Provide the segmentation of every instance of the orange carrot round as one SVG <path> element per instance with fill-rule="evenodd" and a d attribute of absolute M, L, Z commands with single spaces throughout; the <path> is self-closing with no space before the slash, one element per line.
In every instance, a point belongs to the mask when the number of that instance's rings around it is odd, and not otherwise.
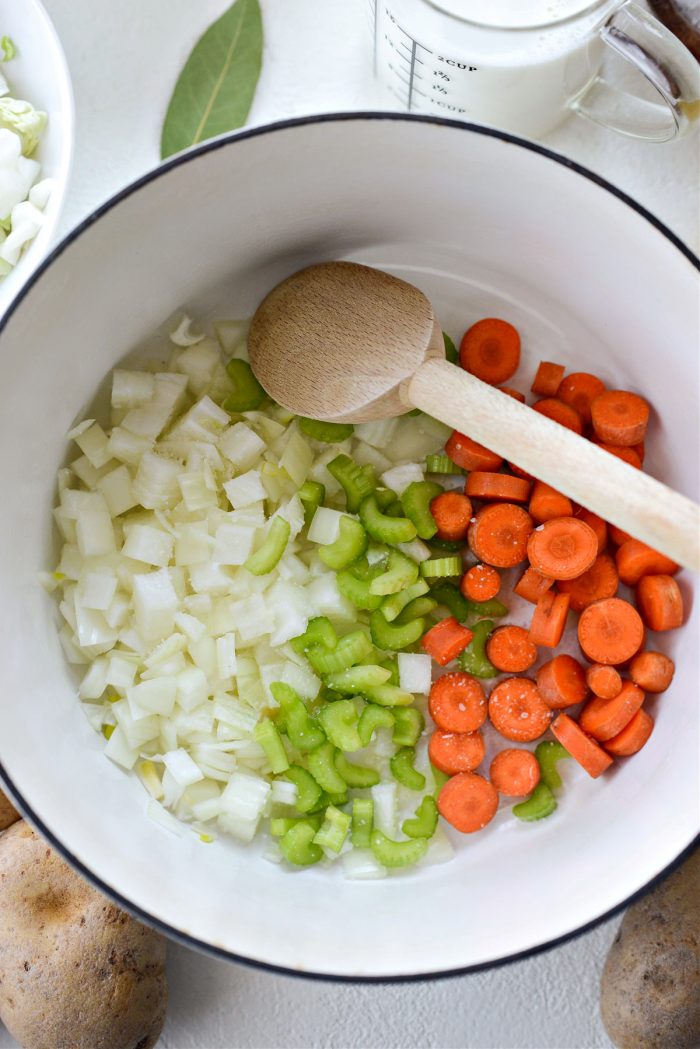
<path fill-rule="evenodd" d="M 656 631 L 665 631 L 682 626 L 684 615 L 684 608 L 682 595 L 677 583 L 670 575 L 658 574 L 641 577 L 636 590 L 636 603 L 643 620 L 649 629 Z"/>
<path fill-rule="evenodd" d="M 467 470 L 497 471 L 503 463 L 503 458 L 457 431 L 453 431 L 445 446 L 446 453 L 455 464 Z"/>
<path fill-rule="evenodd" d="M 624 681 L 621 689 L 617 696 L 607 699 L 595 696 L 584 706 L 579 717 L 579 724 L 581 728 L 600 742 L 608 741 L 621 732 L 640 708 L 644 700 L 644 692 L 631 681 Z"/>
<path fill-rule="evenodd" d="M 540 361 L 536 374 L 531 386 L 531 392 L 541 397 L 555 397 L 565 372 L 564 366 L 553 362 Z"/>
<path fill-rule="evenodd" d="M 641 469 L 642 463 L 639 456 L 633 447 L 617 446 L 600 441 L 596 439 L 592 442 L 596 444 L 604 450 L 613 455 L 637 469 Z"/>
<path fill-rule="evenodd" d="M 610 665 L 594 664 L 586 670 L 586 683 L 593 694 L 603 699 L 614 699 L 620 692 L 623 684 L 622 679 L 617 669 Z"/>
<path fill-rule="evenodd" d="M 488 706 L 490 720 L 498 732 L 507 739 L 518 742 L 530 742 L 538 738 L 547 730 L 553 713 L 539 693 L 535 682 L 525 677 L 511 677 L 497 684 L 490 694 Z"/>
<path fill-rule="evenodd" d="M 501 585 L 501 578 L 499 572 L 491 566 L 479 563 L 471 567 L 461 578 L 460 587 L 462 594 L 469 600 L 479 602 L 493 599 L 498 595 Z"/>
<path fill-rule="evenodd" d="M 528 508 L 529 513 L 536 522 L 541 523 L 558 517 L 569 517 L 573 515 L 573 507 L 570 499 L 543 482 L 538 480 L 533 487 Z"/>
<path fill-rule="evenodd" d="M 632 660 L 629 667 L 629 673 L 631 680 L 646 692 L 656 694 L 664 691 L 670 686 L 675 669 L 674 661 L 661 652 L 646 651 L 637 654 Z"/>
<path fill-rule="evenodd" d="M 569 753 L 592 778 L 598 778 L 612 763 L 612 759 L 591 737 L 587 735 L 571 717 L 564 713 L 560 713 L 551 725 L 552 732 L 556 738 Z"/>
<path fill-rule="evenodd" d="M 437 527 L 437 534 L 440 539 L 450 541 L 461 541 L 466 539 L 472 515 L 472 505 L 470 500 L 466 495 L 453 491 L 445 491 L 433 498 L 430 504 L 430 511 Z"/>
<path fill-rule="evenodd" d="M 469 528 L 468 537 L 469 547 L 479 560 L 499 568 L 513 567 L 526 559 L 528 539 L 533 529 L 533 523 L 529 514 L 519 506 L 509 503 L 498 503 L 488 505 L 479 510 Z"/>
<path fill-rule="evenodd" d="M 642 708 L 638 711 L 618 735 L 606 741 L 605 747 L 608 752 L 617 756 L 630 756 L 641 750 L 651 735 L 654 725 L 652 717 Z"/>
<path fill-rule="evenodd" d="M 533 612 L 528 633 L 529 640 L 536 646 L 555 648 L 560 642 L 564 632 L 570 601 L 569 595 L 565 593 L 557 593 L 549 589 L 539 600 Z"/>
<path fill-rule="evenodd" d="M 473 325 L 465 332 L 460 345 L 459 356 L 461 367 L 483 381 L 492 385 L 498 385 L 510 379 L 520 364 L 520 337 L 516 329 L 506 321 L 496 318 L 484 318 Z"/>
<path fill-rule="evenodd" d="M 543 576 L 532 567 L 528 567 L 514 588 L 514 592 L 524 599 L 536 605 L 541 596 L 554 585 L 554 580 L 550 578 Z"/>
<path fill-rule="evenodd" d="M 637 454 L 641 464 L 643 465 L 645 457 L 645 442 L 641 442 L 632 446 L 631 446 L 633 451 Z"/>
<path fill-rule="evenodd" d="M 615 596 L 618 589 L 618 575 L 615 563 L 609 554 L 599 554 L 590 568 L 576 579 L 559 581 L 559 589 L 570 596 L 572 610 L 578 612 L 582 611 L 591 604 L 598 600 Z"/>
<path fill-rule="evenodd" d="M 498 793 L 495 787 L 483 777 L 472 772 L 462 772 L 452 778 L 443 786 L 437 799 L 437 807 L 443 818 L 458 830 L 464 833 L 471 833 L 481 830 L 493 819 L 498 807 Z"/>
<path fill-rule="evenodd" d="M 641 397 L 628 391 L 608 390 L 596 397 L 591 404 L 591 415 L 593 427 L 596 435 L 601 441 L 614 446 L 632 446 L 644 441 L 649 419 L 649 404 Z"/>
<path fill-rule="evenodd" d="M 566 517 L 548 521 L 533 531 L 528 540 L 527 553 L 531 565 L 542 574 L 558 580 L 569 580 L 580 576 L 592 566 L 597 556 L 598 544 L 595 532 L 586 523 L 575 517 Z"/>
<path fill-rule="evenodd" d="M 633 537 L 630 534 L 626 532 L 614 525 L 607 523 L 607 529 L 610 540 L 613 545 L 618 546 L 622 545 L 622 544 Z"/>
<path fill-rule="evenodd" d="M 473 637 L 472 631 L 465 627 L 453 617 L 447 617 L 437 623 L 422 636 L 421 646 L 439 665 L 443 666 L 456 658 L 471 641 Z"/>
<path fill-rule="evenodd" d="M 511 673 L 518 673 L 526 670 L 533 666 L 537 659 L 537 647 L 529 638 L 526 630 L 519 626 L 505 625 L 496 629 L 490 636 L 486 645 L 486 653 L 489 660 L 499 671 Z"/>
<path fill-rule="evenodd" d="M 608 527 L 605 521 L 597 515 L 582 507 L 581 507 L 573 514 L 591 527 L 595 533 L 598 541 L 598 553 L 602 553 L 607 545 L 607 539 Z"/>
<path fill-rule="evenodd" d="M 669 558 L 636 539 L 629 539 L 619 546 L 616 555 L 616 564 L 621 582 L 629 586 L 635 586 L 644 575 L 672 575 L 678 571 L 680 566 Z"/>
<path fill-rule="evenodd" d="M 494 787 L 502 794 L 512 797 L 524 797 L 531 793 L 537 785 L 540 779 L 540 771 L 539 764 L 533 753 L 527 750 L 515 748 L 507 748 L 496 754 L 491 763 L 489 771 L 489 778 Z"/>
<path fill-rule="evenodd" d="M 434 682 L 429 693 L 429 711 L 433 720 L 439 728 L 449 733 L 467 733 L 475 731 L 483 725 L 486 720 L 488 711 L 486 697 L 482 685 L 472 675 L 462 672 L 454 672 L 443 675 Z"/>
<path fill-rule="evenodd" d="M 617 665 L 625 663 L 635 655 L 644 641 L 644 625 L 638 611 L 628 602 L 620 598 L 613 597 L 592 603 L 581 614 L 578 625 L 578 641 L 585 655 L 594 663 Z M 648 577 L 654 579 L 664 577 Z"/>
<path fill-rule="evenodd" d="M 583 423 L 576 410 L 557 398 L 552 397 L 539 400 L 533 405 L 533 409 L 578 434 L 583 434 Z"/>
<path fill-rule="evenodd" d="M 523 469 L 516 464 L 509 461 L 507 464 L 510 469 L 516 476 L 534 483 L 535 479 L 533 475 Z"/>
<path fill-rule="evenodd" d="M 536 677 L 538 691 L 550 709 L 557 710 L 578 704 L 583 701 L 587 694 L 586 680 L 583 668 L 577 660 L 566 654 L 556 656 L 540 668 Z"/>
<path fill-rule="evenodd" d="M 446 774 L 451 775 L 476 769 L 483 760 L 485 752 L 483 737 L 479 731 L 464 733 L 445 732 L 441 729 L 436 729 L 432 734 L 429 744 L 429 757 L 432 764 Z"/>
<path fill-rule="evenodd" d="M 518 390 L 508 386 L 501 386 L 500 391 L 518 401 L 524 404 L 526 399 L 524 394 L 519 391 Z"/>
<path fill-rule="evenodd" d="M 566 376 L 562 381 L 555 395 L 566 404 L 575 409 L 585 424 L 591 423 L 591 402 L 606 390 L 605 384 L 595 375 L 583 372 L 577 372 Z"/>
<path fill-rule="evenodd" d="M 466 495 L 472 498 L 490 501 L 513 502 L 527 502 L 532 485 L 530 481 L 507 474 L 483 471 L 472 471 L 468 476 L 465 486 Z"/>

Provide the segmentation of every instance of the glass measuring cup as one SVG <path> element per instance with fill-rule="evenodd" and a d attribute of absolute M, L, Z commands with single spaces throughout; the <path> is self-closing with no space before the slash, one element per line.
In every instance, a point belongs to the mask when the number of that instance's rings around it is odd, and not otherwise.
<path fill-rule="evenodd" d="M 626 135 L 661 142 L 684 133 L 700 114 L 700 66 L 680 41 L 656 19 L 630 0 L 370 0 L 374 31 L 376 75 L 402 109 L 488 123 L 534 138 L 547 133 L 572 111 Z M 606 81 L 600 73 L 606 45 L 638 69 L 659 95 L 657 102 L 621 90 Z"/>

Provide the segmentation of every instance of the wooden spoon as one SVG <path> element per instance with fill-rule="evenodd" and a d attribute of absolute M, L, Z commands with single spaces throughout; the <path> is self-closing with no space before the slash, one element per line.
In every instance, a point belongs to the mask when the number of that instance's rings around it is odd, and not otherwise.
<path fill-rule="evenodd" d="M 700 572 L 700 506 L 557 423 L 444 360 L 443 335 L 429 300 L 415 287 L 379 270 L 347 262 L 329 262 L 311 266 L 286 279 L 270 292 L 255 312 L 249 335 L 250 361 L 255 375 L 270 396 L 296 414 L 329 421 L 364 422 L 393 416 L 417 407 L 479 442 L 615 525 L 692 570 Z"/>

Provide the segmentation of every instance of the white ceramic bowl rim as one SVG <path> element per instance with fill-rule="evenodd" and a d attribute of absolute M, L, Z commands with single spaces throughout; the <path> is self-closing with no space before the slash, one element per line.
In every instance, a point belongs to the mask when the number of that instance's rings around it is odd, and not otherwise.
<path fill-rule="evenodd" d="M 122 201 L 168 172 L 202 155 L 228 146 L 233 142 L 312 124 L 349 121 L 399 121 L 444 126 L 498 139 L 540 155 L 593 182 L 636 212 L 677 248 L 700 273 L 700 258 L 654 215 L 627 194 L 587 168 L 535 142 L 495 129 L 447 118 L 378 111 L 349 111 L 289 119 L 221 136 L 175 156 L 126 186 L 93 211 L 61 241 L 33 272 L 0 320 L 0 336 L 13 314 L 44 272 L 87 229 Z M 370 983 L 379 984 L 406 983 L 454 977 L 489 969 L 531 957 L 574 939 L 625 909 L 650 891 L 683 863 L 700 845 L 700 833 L 659 873 L 633 894 L 594 919 L 565 934 L 529 948 L 488 962 L 444 970 L 393 976 L 346 976 L 295 969 L 253 959 L 205 942 L 166 923 L 129 901 L 75 857 L 33 811 L 0 763 L 0 784 L 29 822 L 70 865 L 104 894 L 137 919 L 161 932 L 169 938 L 191 949 L 254 968 L 286 975 L 338 983 Z"/>

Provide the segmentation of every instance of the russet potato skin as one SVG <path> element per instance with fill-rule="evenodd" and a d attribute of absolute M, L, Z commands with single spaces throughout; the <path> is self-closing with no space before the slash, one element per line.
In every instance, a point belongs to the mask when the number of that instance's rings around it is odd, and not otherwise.
<path fill-rule="evenodd" d="M 628 909 L 607 958 L 601 980 L 601 1015 L 609 1036 L 619 1049 L 693 1049 L 700 1044 L 700 849 L 696 851 L 683 865 L 657 888 Z"/>
<path fill-rule="evenodd" d="M 0 831 L 4 830 L 20 819 L 20 815 L 2 791 L 0 791 Z"/>
<path fill-rule="evenodd" d="M 162 1030 L 167 1002 L 164 938 L 137 922 L 80 878 L 24 821 L 19 821 L 0 834 L 0 1019 L 24 1049 L 153 1049 Z"/>

